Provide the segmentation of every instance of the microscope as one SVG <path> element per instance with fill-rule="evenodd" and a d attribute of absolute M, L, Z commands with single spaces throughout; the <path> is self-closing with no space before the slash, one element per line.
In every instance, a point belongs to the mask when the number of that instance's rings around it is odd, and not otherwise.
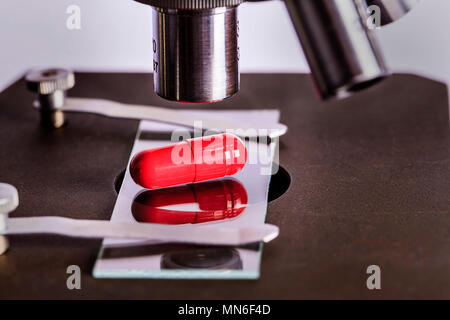
<path fill-rule="evenodd" d="M 238 8 L 245 0 L 134 0 L 153 7 L 153 56 L 154 88 L 156 93 L 165 99 L 179 102 L 200 103 L 216 102 L 232 96 L 239 91 L 239 31 Z M 343 98 L 372 85 L 390 75 L 373 31 L 368 25 L 373 19 L 376 27 L 395 21 L 406 13 L 416 4 L 419 0 L 284 0 L 286 6 L 308 62 L 318 94 L 322 99 Z"/>
<path fill-rule="evenodd" d="M 388 261 L 398 281 L 394 291 L 400 293 L 403 288 L 408 296 L 442 296 L 442 290 L 433 286 L 433 282 L 447 280 L 434 277 L 437 262 L 445 261 L 449 235 L 445 228 L 448 196 L 446 179 L 449 175 L 448 90 L 443 84 L 409 75 L 399 75 L 362 92 L 390 75 L 374 30 L 399 19 L 418 1 L 396 0 L 283 0 L 308 62 L 319 98 L 331 100 L 326 106 L 313 96 L 314 89 L 306 75 L 246 75 L 241 83 L 244 94 L 215 105 L 185 105 L 162 101 L 148 88 L 154 85 L 156 94 L 169 101 L 195 103 L 222 101 L 236 94 L 240 90 L 238 9 L 242 3 L 250 9 L 258 5 L 240 0 L 135 0 L 140 8 L 153 13 L 153 36 L 147 40 L 154 52 L 146 58 L 154 67 L 153 84 L 148 74 L 105 74 L 79 73 L 58 69 L 30 73 L 2 94 L 0 125 L 2 136 L 2 180 L 18 186 L 24 206 L 14 211 L 18 205 L 18 191 L 10 185 L 0 185 L 0 254 L 8 248 L 8 238 L 21 249 L 2 261 L 19 275 L 32 273 L 37 265 L 50 261 L 90 264 L 99 242 L 74 242 L 70 240 L 44 239 L 42 249 L 37 250 L 38 237 L 17 241 L 14 234 L 57 234 L 78 237 L 157 242 L 189 243 L 196 246 L 152 247 L 137 245 L 115 246 L 109 241 L 100 259 L 130 261 L 130 275 L 141 277 L 148 263 L 143 257 L 153 253 L 151 264 L 164 275 L 194 268 L 213 270 L 226 268 L 235 276 L 257 277 L 261 254 L 248 244 L 273 240 L 281 231 L 281 235 L 265 259 L 263 285 L 260 295 L 278 297 L 307 297 L 311 288 L 318 288 L 315 277 L 330 276 L 313 295 L 327 298 L 339 295 L 361 297 L 361 273 L 348 271 L 345 282 L 329 270 L 339 270 L 353 262 L 352 270 L 361 270 L 360 261 Z M 256 169 L 247 171 L 245 179 L 213 181 L 175 189 L 148 192 L 133 182 L 127 169 L 130 158 L 135 152 L 168 144 L 175 125 L 196 133 L 196 121 L 206 130 L 255 129 L 255 136 L 247 142 L 259 146 L 268 160 L 272 141 L 276 141 L 277 161 L 269 162 L 267 179 Z M 56 268 L 42 268 L 32 287 L 47 289 L 46 296 L 62 294 L 52 277 Z M 85 294 L 123 292 L 123 281 L 112 283 L 87 280 Z M 262 225 L 242 241 L 239 222 L 255 216 Z M 193 222 L 232 225 L 234 229 L 214 230 L 214 234 L 198 233 Z M 30 277 L 11 277 L 5 273 L 3 286 L 14 290 L 27 285 Z M 39 98 L 33 102 L 46 128 L 39 128 L 31 122 L 38 118 L 30 107 L 34 95 L 24 93 L 24 82 Z M 128 288 L 123 296 L 148 297 L 147 283 Z M 202 280 L 192 292 L 184 281 L 172 287 L 194 295 L 211 285 Z M 165 281 L 156 281 L 155 297 L 173 294 Z M 245 297 L 248 281 L 241 286 L 228 282 L 237 298 Z M 105 266 L 97 269 L 96 277 L 112 276 Z M 280 174 L 270 176 L 273 162 L 280 166 Z M 304 271 L 305 277 L 288 277 L 289 272 Z M 343 286 L 327 293 L 327 282 Z M 119 204 L 113 219 L 109 220 L 114 200 Z M 422 248 L 419 255 L 409 254 L 419 242 Z M 76 112 L 71 117 L 65 126 L 64 112 Z M 174 226 L 190 223 L 182 234 Z M 278 144 L 276 139 L 285 133 L 288 125 L 290 131 Z M 420 260 L 420 268 L 407 268 Z M 273 134 L 258 129 L 278 129 Z M 257 270 L 246 274 L 249 264 Z M 353 98 L 335 101 L 358 92 Z M 129 120 L 111 120 L 96 115 Z M 386 291 L 382 297 L 392 297 L 392 292 Z M 139 260 L 146 266 L 132 265 Z M 73 95 L 65 94 L 74 87 Z M 328 259 L 331 252 L 337 259 Z"/>
<path fill-rule="evenodd" d="M 167 100 L 185 103 L 209 103 L 221 101 L 236 94 L 240 88 L 239 57 L 239 30 L 238 7 L 246 0 L 132 0 L 152 7 L 153 36 L 152 40 L 154 89 L 157 94 Z M 285 4 L 294 26 L 311 70 L 313 80 L 319 97 L 325 100 L 333 98 L 338 99 L 347 97 L 382 80 L 390 75 L 373 30 L 401 18 L 421 0 L 284 0 Z M 133 113 L 129 107 L 126 112 L 116 103 L 78 99 L 65 100 L 66 92 L 76 84 L 72 71 L 61 69 L 49 69 L 30 72 L 26 77 L 28 88 L 39 95 L 36 107 L 40 111 L 42 124 L 47 127 L 60 128 L 65 124 L 64 111 L 95 113 L 115 117 L 154 120 L 190 126 L 196 120 L 181 116 L 174 111 L 160 108 L 135 107 Z M 222 120 L 211 123 L 211 119 L 201 119 L 205 125 L 212 128 L 246 128 L 243 124 L 226 123 Z M 276 135 L 284 134 L 287 128 L 279 124 Z"/>

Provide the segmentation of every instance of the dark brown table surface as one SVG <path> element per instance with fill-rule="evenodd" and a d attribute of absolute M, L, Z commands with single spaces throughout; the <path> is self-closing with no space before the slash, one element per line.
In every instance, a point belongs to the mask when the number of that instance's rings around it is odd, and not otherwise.
<path fill-rule="evenodd" d="M 216 105 L 180 105 L 162 100 L 153 93 L 151 74 L 91 74 L 77 74 L 77 84 L 69 95 L 112 99 L 128 103 L 151 104 L 177 108 L 209 108 L 232 109 L 280 108 L 282 122 L 289 126 L 289 132 L 281 139 L 280 160 L 293 179 L 288 192 L 269 205 L 267 221 L 281 228 L 280 237 L 264 247 L 260 279 L 255 281 L 237 280 L 121 280 L 95 279 L 90 275 L 102 241 L 73 239 L 54 236 L 15 236 L 10 238 L 11 247 L 7 254 L 0 257 L 0 298 L 59 298 L 229 299 L 368 298 L 450 298 L 450 145 L 448 99 L 446 85 L 410 75 L 396 75 L 374 87 L 343 101 L 322 102 L 317 99 L 308 75 L 242 75 L 240 94 Z M 137 121 L 111 119 L 93 115 L 69 114 L 69 126 L 52 132 L 38 127 L 38 113 L 30 107 L 35 96 L 27 92 L 22 79 L 0 94 L 0 181 L 14 184 L 19 189 L 20 205 L 12 217 L 51 215 L 90 219 L 109 219 L 116 199 L 114 180 L 126 165 L 138 125 Z M 366 267 L 373 264 L 381 266 L 382 290 L 369 291 L 366 287 Z M 66 267 L 73 264 L 82 268 L 82 289 L 69 291 L 66 286 Z"/>

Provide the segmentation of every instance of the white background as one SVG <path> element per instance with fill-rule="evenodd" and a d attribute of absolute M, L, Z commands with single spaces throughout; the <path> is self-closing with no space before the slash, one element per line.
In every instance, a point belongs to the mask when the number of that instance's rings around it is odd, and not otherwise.
<path fill-rule="evenodd" d="M 0 0 L 0 90 L 14 81 L 30 68 L 40 66 L 65 66 L 80 70 L 107 71 L 151 71 L 151 8 L 129 0 Z M 423 75 L 450 83 L 450 0 L 422 0 L 421 4 L 407 16 L 398 22 L 382 29 L 377 32 L 387 61 L 394 71 L 417 73 Z M 309 72 L 283 3 L 279 1 L 270 1 L 263 3 L 253 3 L 245 4 L 240 7 L 240 18 L 241 72 Z M 81 30 L 67 30 L 66 25 L 67 15 L 66 10 L 72 3 L 81 7 Z"/>

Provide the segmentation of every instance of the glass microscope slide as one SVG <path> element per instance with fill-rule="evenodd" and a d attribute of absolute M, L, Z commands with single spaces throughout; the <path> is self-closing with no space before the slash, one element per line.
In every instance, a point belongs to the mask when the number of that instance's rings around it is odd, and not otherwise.
<path fill-rule="evenodd" d="M 248 161 L 243 170 L 231 177 L 213 180 L 197 184 L 191 184 L 156 190 L 146 190 L 134 183 L 127 168 L 122 184 L 110 221 L 121 222 L 183 224 L 195 224 L 203 228 L 238 227 L 252 226 L 264 223 L 267 210 L 268 188 L 270 182 L 273 158 L 276 153 L 277 143 L 270 144 L 247 141 Z M 239 247 L 219 247 L 215 246 L 166 243 L 155 241 L 104 239 L 93 273 L 95 278 L 161 278 L 184 279 L 259 279 L 262 248 L 260 243 Z M 149 121 L 141 121 L 129 160 L 140 151 L 175 143 L 169 139 L 173 130 L 188 130 L 177 126 Z M 239 120 L 249 123 L 278 123 L 280 113 L 276 110 L 258 110 L 240 111 L 189 111 L 190 114 Z"/>

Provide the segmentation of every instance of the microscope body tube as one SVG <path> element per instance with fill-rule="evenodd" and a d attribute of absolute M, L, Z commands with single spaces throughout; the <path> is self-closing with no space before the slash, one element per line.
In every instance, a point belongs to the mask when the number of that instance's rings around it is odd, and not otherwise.
<path fill-rule="evenodd" d="M 344 98 L 379 81 L 389 74 L 380 51 L 378 44 L 371 30 L 369 30 L 366 24 L 367 15 L 365 14 L 366 6 L 362 0 L 285 0 L 286 5 L 308 61 L 319 94 L 323 99 L 332 98 Z"/>
<path fill-rule="evenodd" d="M 161 8 L 153 7 L 153 59 L 154 84 L 156 93 L 166 99 L 180 102 L 203 103 L 220 101 L 231 96 L 239 91 L 239 65 L 238 26 L 237 6 L 231 6 L 199 10 Z"/>

